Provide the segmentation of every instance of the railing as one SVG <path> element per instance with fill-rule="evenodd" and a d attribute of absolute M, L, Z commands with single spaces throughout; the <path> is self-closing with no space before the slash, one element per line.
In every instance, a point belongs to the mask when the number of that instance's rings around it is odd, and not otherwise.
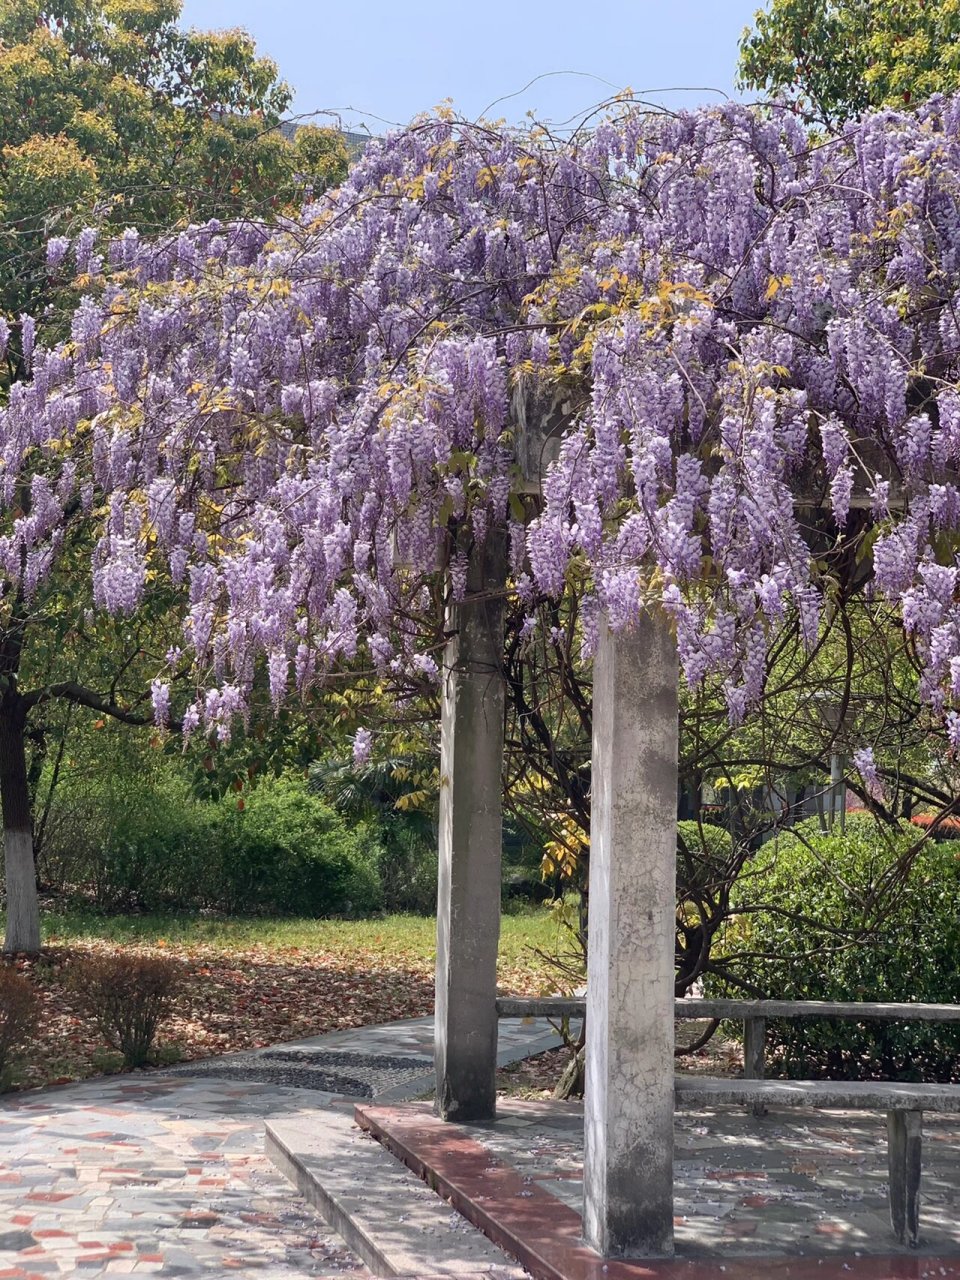
<path fill-rule="evenodd" d="M 899 1021 L 960 1022 L 960 1005 L 934 1004 L 907 1002 L 841 1002 L 723 999 L 704 999 L 684 997 L 675 1000 L 675 1018 L 680 1019 L 712 1019 L 743 1021 L 744 1079 L 763 1079 L 765 1075 L 765 1043 L 767 1019 L 809 1017 L 856 1021 Z M 586 1003 L 584 998 L 551 997 L 541 998 L 503 997 L 496 1001 L 498 1017 L 543 1017 L 555 1019 L 584 1016 Z M 757 1106 L 756 1111 L 760 1115 L 763 1109 Z"/>

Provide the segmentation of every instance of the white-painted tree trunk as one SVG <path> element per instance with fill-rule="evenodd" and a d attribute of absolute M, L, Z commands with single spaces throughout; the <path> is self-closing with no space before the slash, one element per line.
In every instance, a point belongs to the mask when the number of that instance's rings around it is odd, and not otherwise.
<path fill-rule="evenodd" d="M 32 822 L 25 750 L 25 717 L 22 704 L 6 698 L 0 708 L 0 799 L 3 817 L 6 909 L 6 929 L 4 948 L 6 952 L 37 952 L 40 948 L 40 918 L 33 850 Z"/>

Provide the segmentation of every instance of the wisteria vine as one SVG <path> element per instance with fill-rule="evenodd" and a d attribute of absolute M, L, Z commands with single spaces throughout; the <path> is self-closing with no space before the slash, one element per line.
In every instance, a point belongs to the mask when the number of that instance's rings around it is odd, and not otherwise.
<path fill-rule="evenodd" d="M 159 574 L 185 593 L 183 640 L 152 685 L 157 721 L 171 717 L 171 676 L 190 664 L 193 691 L 176 715 L 184 730 L 229 734 L 264 667 L 274 703 L 308 690 L 341 661 L 435 674 L 438 656 L 422 644 L 416 618 L 433 608 L 429 585 L 445 567 L 455 596 L 464 590 L 469 539 L 504 537 L 519 599 L 582 591 L 587 645 L 600 614 L 623 628 L 645 607 L 664 607 L 673 619 L 686 681 L 721 672 L 731 719 L 738 721 L 763 693 L 769 636 L 789 618 L 813 644 L 829 588 L 805 525 L 815 510 L 820 537 L 843 537 L 856 516 L 873 561 L 872 588 L 895 602 L 924 662 L 922 696 L 946 717 L 954 745 L 960 745 L 960 607 L 957 603 L 960 421 L 960 98 L 932 100 L 915 114 L 875 113 L 830 142 L 814 144 L 790 114 L 734 106 L 657 116 L 627 104 L 572 141 L 433 117 L 371 146 L 343 186 L 280 227 L 207 223 L 149 243 L 131 231 L 100 247 L 93 232 L 49 243 L 49 270 L 83 276 L 90 285 L 63 344 L 36 349 L 32 319 L 19 324 L 31 380 L 14 385 L 0 419 L 0 500 L 8 525 L 0 540 L 4 590 L 29 596 L 55 572 L 68 511 L 83 510 L 93 523 L 92 581 L 95 606 L 120 614 L 136 611 Z M 551 388 L 569 407 L 561 448 L 533 500 L 518 471 L 515 402 Z"/>

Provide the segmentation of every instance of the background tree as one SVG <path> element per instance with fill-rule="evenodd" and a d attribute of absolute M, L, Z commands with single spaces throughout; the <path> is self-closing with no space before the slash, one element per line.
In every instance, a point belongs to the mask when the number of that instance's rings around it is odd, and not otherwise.
<path fill-rule="evenodd" d="M 795 621 L 781 629 L 770 652 L 762 698 L 735 727 L 730 724 L 721 681 L 709 680 L 697 691 L 682 690 L 679 774 L 685 814 L 678 851 L 677 995 L 709 973 L 745 968 L 736 954 L 714 955 L 713 940 L 739 909 L 731 898 L 733 887 L 759 845 L 813 807 L 822 811 L 824 827 L 832 824 L 830 774 L 835 756 L 858 803 L 895 833 L 900 819 L 921 804 L 948 815 L 956 803 L 957 789 L 947 733 L 918 694 L 921 666 L 888 603 L 870 600 L 842 539 L 823 565 L 837 575 L 830 608 L 813 649 L 805 645 Z M 582 658 L 578 602 L 572 590 L 560 602 L 543 601 L 544 622 L 533 635 L 524 635 L 522 610 L 508 618 L 505 666 L 508 687 L 507 802 L 518 816 L 546 836 L 545 870 L 564 892 L 572 891 L 579 903 L 579 941 L 585 955 L 589 848 L 592 708 L 590 663 Z M 915 830 L 913 841 L 901 842 L 878 884 L 868 919 L 875 928 L 896 905 L 923 840 Z M 871 794 L 852 765 L 857 750 L 870 743 L 884 788 L 882 801 Z M 703 806 L 708 788 L 714 792 L 713 805 Z M 843 581 L 842 570 L 853 571 L 853 581 Z"/>
<path fill-rule="evenodd" d="M 43 323 L 48 307 L 63 313 L 75 299 L 47 270 L 46 241 L 63 233 L 74 233 L 87 223 L 157 232 L 191 220 L 242 215 L 268 217 L 295 206 L 308 183 L 320 190 L 344 176 L 347 156 L 342 138 L 334 131 L 305 125 L 290 142 L 279 127 L 292 95 L 270 59 L 257 56 L 253 40 L 242 30 L 208 33 L 180 29 L 181 0 L 56 0 L 52 5 L 31 0 L 0 0 L 0 309 L 15 331 L 7 350 L 7 378 L 21 375 L 22 345 L 17 326 L 23 312 Z"/>
<path fill-rule="evenodd" d="M 900 108 L 919 103 L 934 93 L 953 93 L 960 85 L 960 3 L 956 0 L 772 0 L 768 9 L 756 12 L 754 27 L 745 30 L 740 46 L 739 78 L 741 86 L 791 101 L 806 120 L 831 130 L 871 109 L 886 106 Z"/>

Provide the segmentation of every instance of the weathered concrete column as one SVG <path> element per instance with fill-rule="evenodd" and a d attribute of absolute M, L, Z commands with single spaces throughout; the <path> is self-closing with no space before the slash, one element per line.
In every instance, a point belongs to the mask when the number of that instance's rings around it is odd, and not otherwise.
<path fill-rule="evenodd" d="M 676 647 L 664 618 L 645 616 L 632 632 L 614 635 L 603 626 L 594 665 L 592 779 L 585 1106 L 584 1235 L 587 1243 L 606 1256 L 664 1257 L 673 1253 L 674 978 L 678 708 Z"/>
<path fill-rule="evenodd" d="M 482 547 L 471 556 L 466 599 L 451 610 L 450 629 L 453 633 L 445 652 L 442 685 L 435 1049 L 437 1111 L 446 1120 L 461 1121 L 492 1118 L 495 1112 L 495 1076 L 497 1047 L 496 968 L 500 921 L 502 818 L 502 772 L 505 694 L 502 674 L 505 538 L 493 529 Z"/>

